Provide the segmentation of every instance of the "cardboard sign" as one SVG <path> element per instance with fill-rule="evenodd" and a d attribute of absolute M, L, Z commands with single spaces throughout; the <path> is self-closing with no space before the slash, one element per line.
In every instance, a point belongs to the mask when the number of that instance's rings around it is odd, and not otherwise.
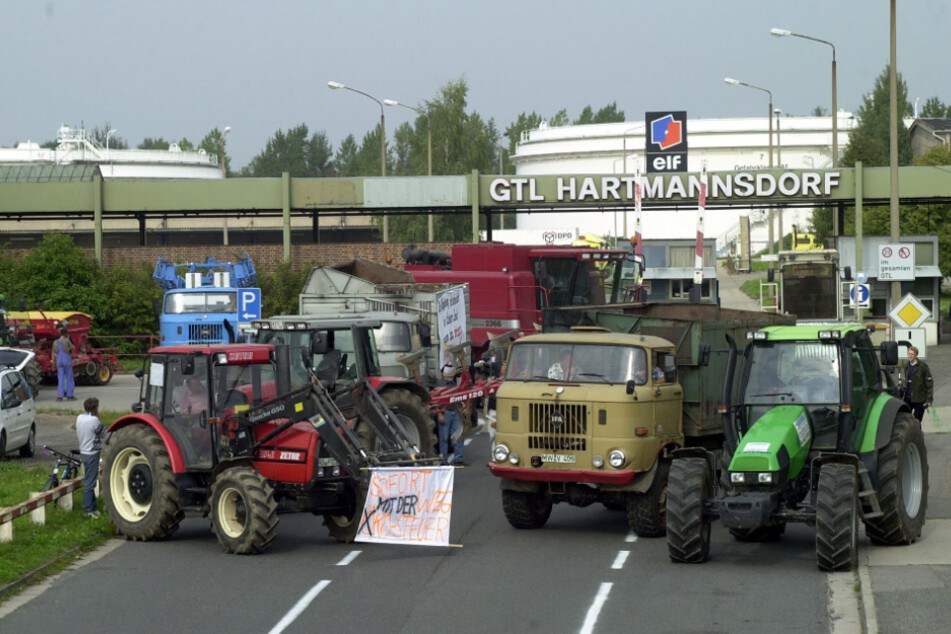
<path fill-rule="evenodd" d="M 358 532 L 354 541 L 414 545 L 449 546 L 449 534 L 455 469 L 450 466 L 438 467 L 392 467 L 371 469 L 371 481 Z"/>

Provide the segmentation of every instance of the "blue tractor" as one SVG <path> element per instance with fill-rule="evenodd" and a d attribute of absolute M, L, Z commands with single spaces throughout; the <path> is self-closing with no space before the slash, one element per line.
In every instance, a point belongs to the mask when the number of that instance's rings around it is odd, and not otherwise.
<path fill-rule="evenodd" d="M 159 316 L 162 345 L 230 343 L 236 340 L 239 321 L 250 321 L 239 316 L 239 293 L 241 289 L 249 289 L 256 285 L 256 271 L 249 254 L 245 253 L 239 262 L 218 262 L 211 256 L 206 263 L 173 264 L 160 255 L 152 276 L 165 291 Z"/>

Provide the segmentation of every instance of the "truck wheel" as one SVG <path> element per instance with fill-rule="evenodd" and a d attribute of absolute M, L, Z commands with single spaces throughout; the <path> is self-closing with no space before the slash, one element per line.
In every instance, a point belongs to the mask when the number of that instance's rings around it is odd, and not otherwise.
<path fill-rule="evenodd" d="M 670 463 L 662 460 L 658 465 L 653 481 L 649 489 L 643 493 L 632 493 L 628 495 L 627 510 L 628 522 L 632 531 L 639 537 L 660 537 L 665 535 L 667 520 L 667 497 Z"/>
<path fill-rule="evenodd" d="M 347 492 L 346 509 L 338 514 L 324 513 L 324 524 L 328 529 L 331 536 L 341 543 L 352 543 L 359 532 L 367 496 L 369 481 L 368 476 L 353 481 L 353 486 L 348 488 Z"/>
<path fill-rule="evenodd" d="M 257 472 L 246 466 L 228 468 L 216 478 L 211 487 L 210 511 L 212 530 L 227 552 L 235 554 L 258 554 L 268 549 L 275 536 L 275 530 L 278 522 L 277 507 L 271 485 Z"/>
<path fill-rule="evenodd" d="M 855 466 L 846 464 L 832 463 L 821 466 L 816 499 L 816 551 L 818 567 L 826 571 L 848 571 L 854 569 L 857 563 L 858 517 L 859 519 L 857 476 Z"/>
<path fill-rule="evenodd" d="M 431 457 L 437 455 L 438 451 L 434 442 L 435 434 L 435 421 L 417 395 L 407 390 L 399 389 L 391 389 L 380 394 L 389 408 L 393 410 L 405 427 L 410 438 L 420 450 L 422 457 Z M 373 449 L 376 445 L 375 433 L 367 426 L 367 447 Z"/>
<path fill-rule="evenodd" d="M 43 374 L 38 361 L 33 357 L 24 368 L 23 373 L 30 387 L 32 394 L 36 397 L 43 383 Z"/>
<path fill-rule="evenodd" d="M 549 518 L 554 504 L 539 492 L 533 492 L 502 490 L 503 511 L 510 525 L 517 529 L 535 529 L 543 527 Z"/>
<path fill-rule="evenodd" d="M 97 373 L 92 379 L 94 384 L 99 386 L 108 385 L 113 376 L 113 369 L 107 362 L 97 363 L 98 366 Z"/>
<path fill-rule="evenodd" d="M 916 419 L 909 413 L 900 413 L 895 422 L 889 443 L 879 451 L 878 470 L 878 499 L 883 513 L 882 517 L 865 520 L 866 534 L 873 543 L 884 545 L 911 544 L 919 538 L 925 520 L 928 492 L 928 465 L 922 429 Z"/>
<path fill-rule="evenodd" d="M 703 521 L 703 502 L 713 496 L 712 476 L 704 458 L 683 458 L 674 460 L 670 468 L 668 489 L 666 501 L 667 507 L 667 535 L 668 551 L 671 561 L 685 563 L 702 563 L 708 558 L 711 535 L 711 526 L 709 521 Z"/>
<path fill-rule="evenodd" d="M 181 507 L 180 494 L 175 482 L 168 451 L 158 433 L 146 425 L 133 425 L 114 432 L 102 453 L 104 477 L 102 481 L 103 495 L 109 513 L 118 533 L 128 539 L 144 541 L 162 539 L 172 534 L 178 527 L 184 515 Z"/>

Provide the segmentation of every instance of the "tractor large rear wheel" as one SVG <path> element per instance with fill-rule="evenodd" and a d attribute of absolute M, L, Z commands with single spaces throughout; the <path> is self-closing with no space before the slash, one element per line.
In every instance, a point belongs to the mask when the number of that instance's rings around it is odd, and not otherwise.
<path fill-rule="evenodd" d="M 437 455 L 434 431 L 435 421 L 423 404 L 419 396 L 407 390 L 401 389 L 389 389 L 381 394 L 384 401 L 399 419 L 405 429 L 410 440 L 419 448 L 421 457 L 430 457 Z M 363 422 L 360 438 L 369 450 L 377 449 L 376 433 L 367 424 Z"/>
<path fill-rule="evenodd" d="M 903 413 L 896 418 L 889 443 L 879 451 L 878 472 L 878 499 L 883 513 L 882 517 L 865 520 L 866 534 L 873 543 L 884 545 L 911 544 L 919 538 L 925 520 L 928 492 L 928 466 L 923 434 L 919 423 L 911 414 Z"/>
<path fill-rule="evenodd" d="M 848 571 L 854 569 L 857 564 L 858 517 L 859 519 L 857 476 L 855 466 L 846 464 L 832 463 L 821 466 L 816 499 L 816 554 L 819 568 L 826 571 Z"/>
<path fill-rule="evenodd" d="M 344 510 L 333 513 L 324 513 L 324 524 L 328 529 L 331 536 L 341 543 L 352 543 L 360 530 L 369 484 L 368 477 L 354 479 L 353 486 L 349 488 Z"/>
<path fill-rule="evenodd" d="M 647 491 L 643 493 L 631 493 L 628 497 L 627 509 L 628 523 L 632 531 L 639 537 L 662 537 L 666 534 L 668 481 L 670 466 L 669 462 L 661 460 L 655 472 L 653 481 Z"/>
<path fill-rule="evenodd" d="M 30 387 L 32 394 L 36 397 L 43 383 L 43 374 L 38 361 L 34 356 L 24 367 L 23 374 Z"/>
<path fill-rule="evenodd" d="M 667 533 L 668 551 L 671 561 L 685 563 L 700 563 L 706 561 L 709 551 L 711 536 L 711 526 L 709 521 L 705 521 L 703 515 L 703 505 L 705 500 L 713 497 L 713 477 L 705 459 L 693 457 L 674 460 L 670 469 L 666 502 L 667 508 Z"/>
<path fill-rule="evenodd" d="M 227 552 L 235 554 L 258 554 L 268 549 L 275 536 L 275 531 L 278 520 L 276 503 L 271 485 L 257 472 L 245 466 L 226 469 L 212 482 L 210 508 L 212 530 Z"/>
<path fill-rule="evenodd" d="M 172 469 L 168 451 L 158 433 L 144 425 L 131 425 L 114 432 L 102 453 L 104 477 L 102 481 L 103 495 L 109 513 L 117 532 L 128 539 L 145 541 L 162 539 L 172 534 L 176 530 L 184 516 L 181 506 L 180 496 Z"/>
<path fill-rule="evenodd" d="M 543 527 L 549 518 L 554 504 L 540 492 L 534 492 L 503 490 L 502 495 L 503 510 L 507 520 L 512 527 L 519 529 L 537 529 Z"/>

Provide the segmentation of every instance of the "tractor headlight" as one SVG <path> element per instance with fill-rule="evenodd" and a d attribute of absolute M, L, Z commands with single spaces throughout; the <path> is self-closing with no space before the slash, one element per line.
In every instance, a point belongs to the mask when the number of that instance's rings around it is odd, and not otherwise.
<path fill-rule="evenodd" d="M 745 483 L 745 474 L 742 472 L 731 472 L 730 477 L 731 483 L 736 484 L 741 484 Z"/>
<path fill-rule="evenodd" d="M 615 468 L 619 468 L 623 466 L 626 460 L 626 457 L 623 451 L 615 449 L 610 452 L 608 457 L 608 461 L 611 466 Z"/>
<path fill-rule="evenodd" d="M 497 444 L 493 451 L 493 456 L 496 462 L 505 462 L 509 455 L 510 451 L 508 447 L 504 444 Z"/>
<path fill-rule="evenodd" d="M 757 474 L 758 478 L 758 483 L 763 484 L 773 484 L 775 474 L 772 472 L 761 472 Z"/>

